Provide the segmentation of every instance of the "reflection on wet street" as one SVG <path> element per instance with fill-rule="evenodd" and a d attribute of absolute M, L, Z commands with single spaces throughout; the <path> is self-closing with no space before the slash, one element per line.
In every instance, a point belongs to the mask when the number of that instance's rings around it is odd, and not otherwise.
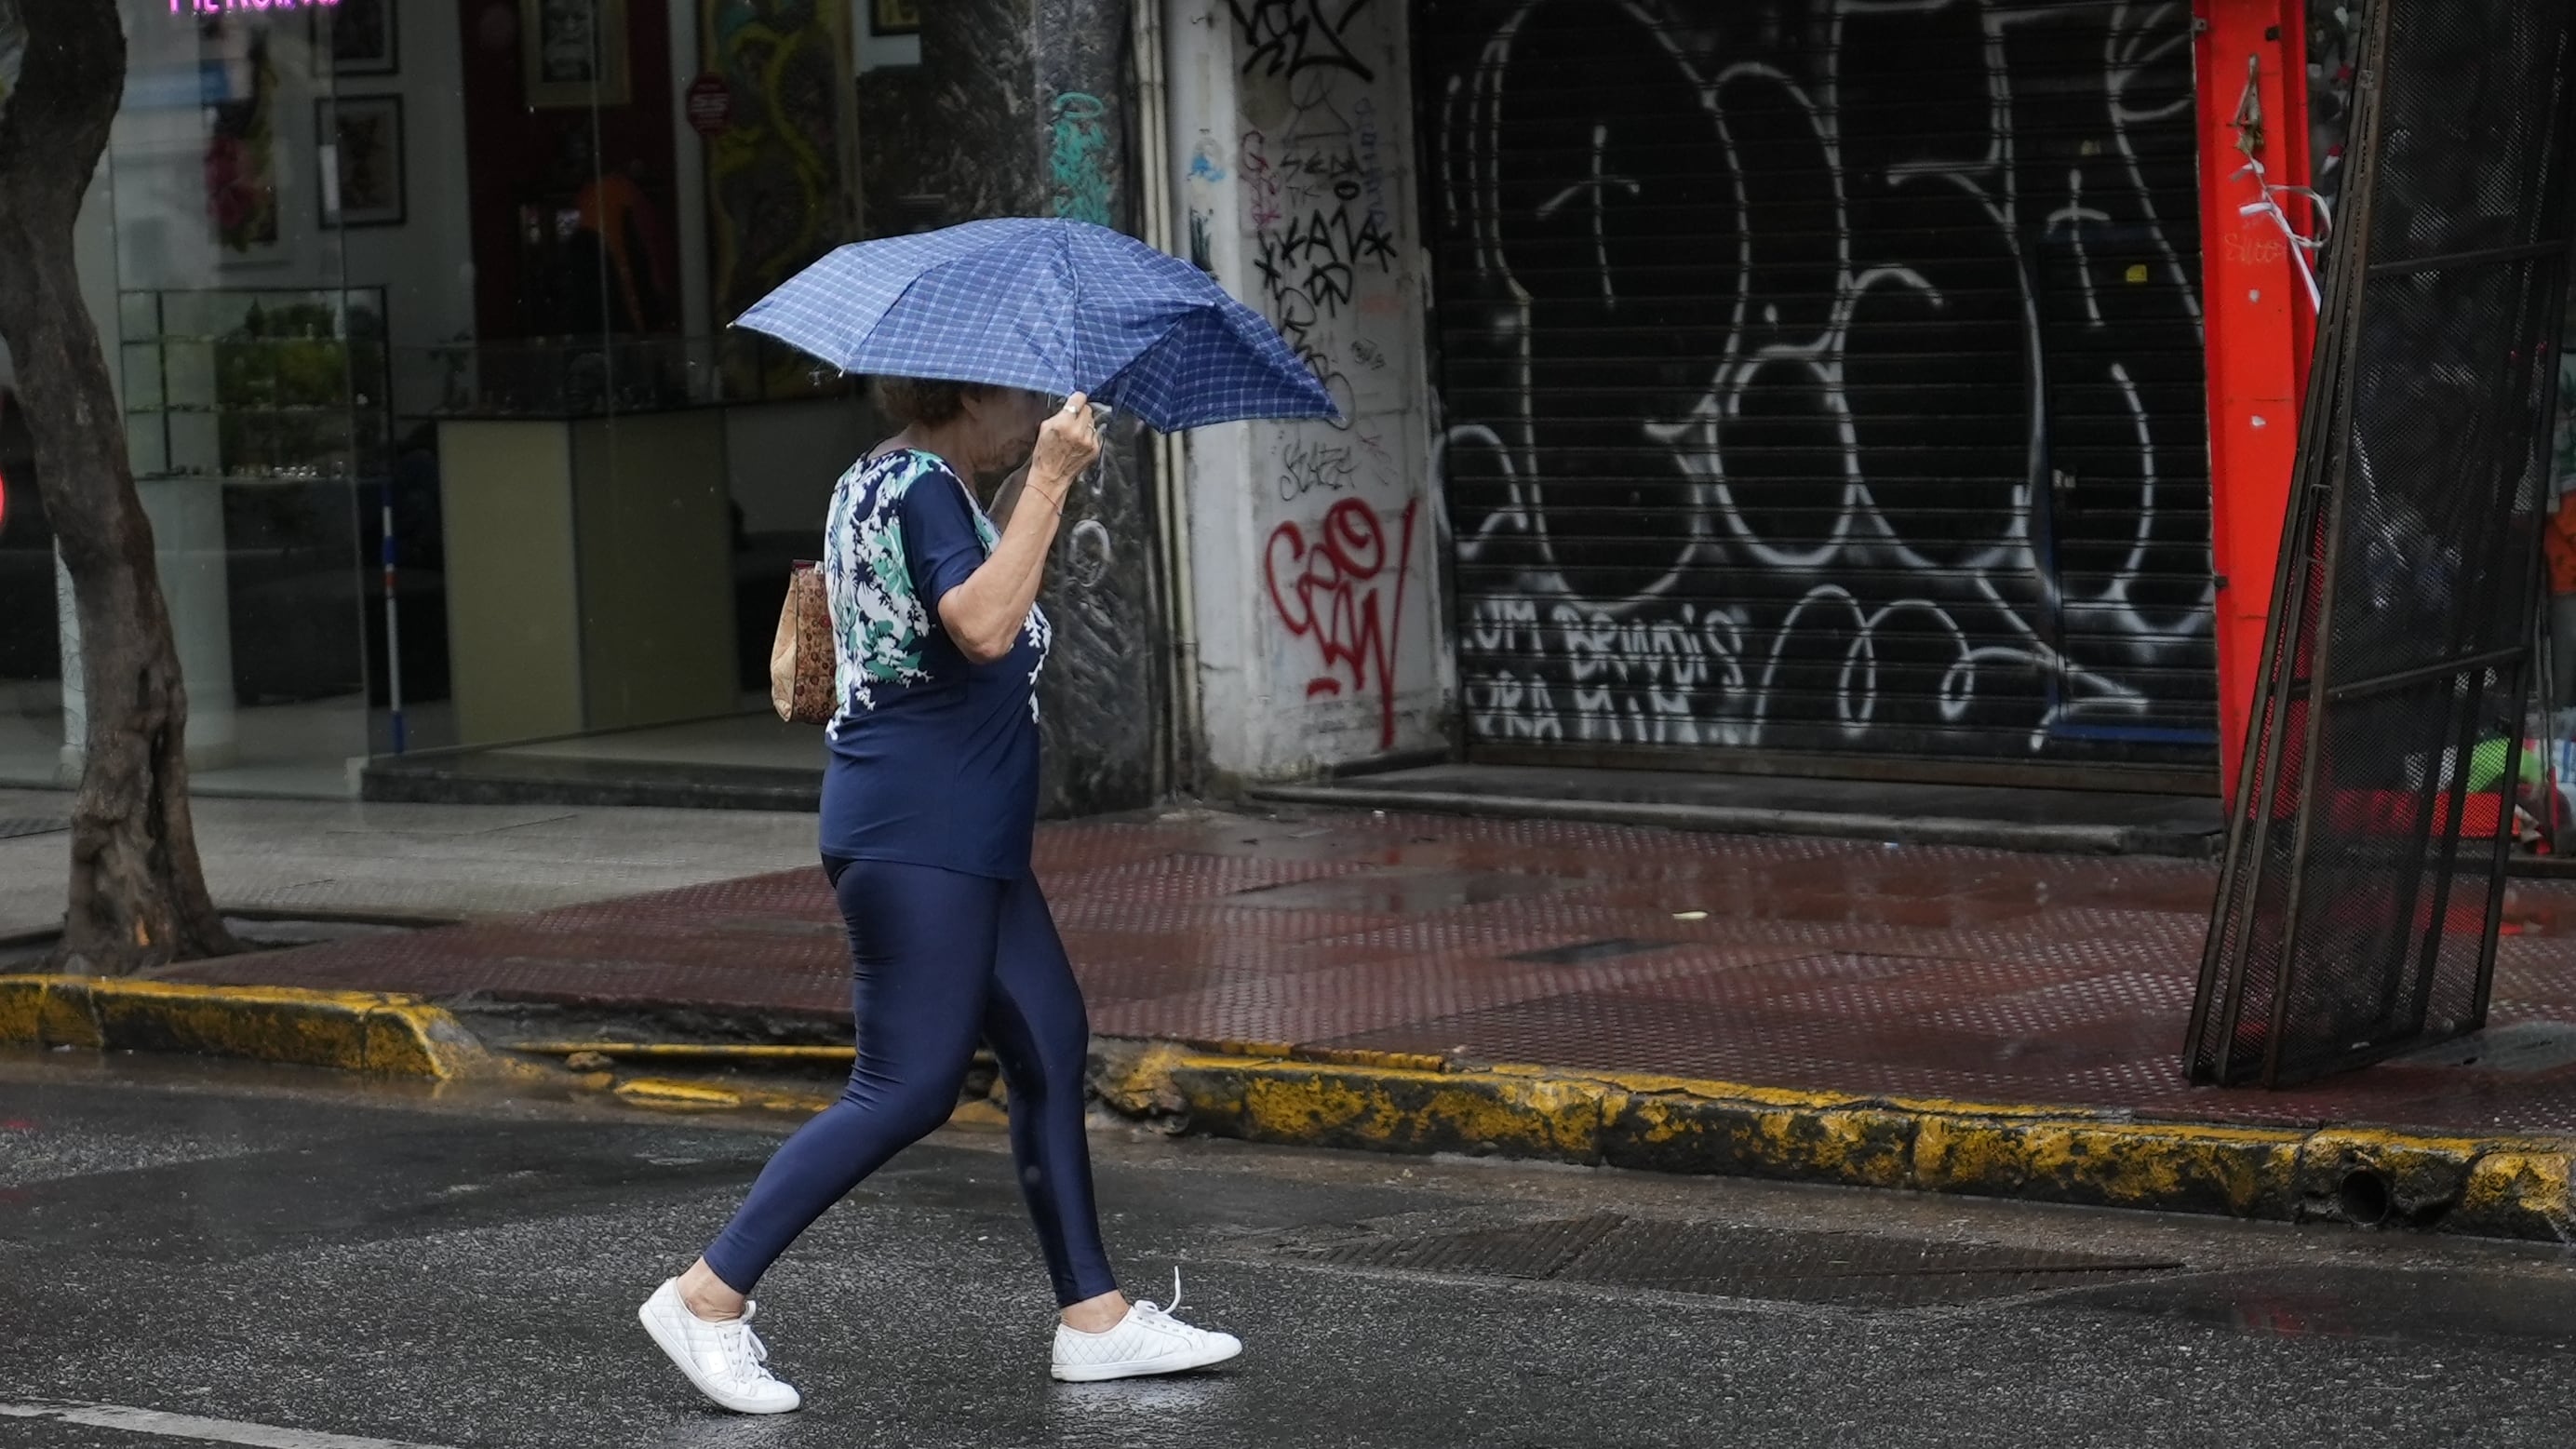
<path fill-rule="evenodd" d="M 779 1122 L 726 1116 L 668 1119 L 612 1105 L 372 1089 L 285 1070 L 23 1054 L 0 1059 L 0 1261 L 14 1288 L 0 1299 L 0 1442 L 40 1449 L 138 1449 L 171 1436 L 299 1449 L 559 1446 L 1386 1445 L 1390 1446 L 2441 1443 L 2557 1445 L 2565 1431 L 2564 1367 L 2576 1332 L 2576 1260 L 2554 1247 L 2025 1206 L 1936 1196 L 1257 1148 L 1102 1128 L 1094 1139 L 1112 1254 L 1140 1293 L 1182 1266 L 1190 1315 L 1245 1336 L 1246 1357 L 1203 1376 L 1062 1387 L 1044 1376 L 1051 1300 L 999 1132 L 950 1130 L 906 1154 L 829 1215 L 760 1286 L 771 1363 L 808 1396 L 798 1415 L 751 1421 L 707 1408 L 633 1327 L 634 1303 L 703 1245 L 778 1140 Z"/>

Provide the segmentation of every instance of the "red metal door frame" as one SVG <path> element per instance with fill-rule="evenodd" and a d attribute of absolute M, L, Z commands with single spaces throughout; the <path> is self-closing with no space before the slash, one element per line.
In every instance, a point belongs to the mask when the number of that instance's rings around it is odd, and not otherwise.
<path fill-rule="evenodd" d="M 2248 166 L 2248 145 L 2272 187 L 2306 186 L 2311 178 L 2303 0 L 2194 0 L 2208 427 L 2213 500 L 2212 536 L 2219 674 L 2221 788 L 2232 802 L 2247 738 L 2290 487 L 2316 315 L 2294 250 L 2273 216 L 2240 212 L 2266 195 Z M 2297 197 L 2279 197 L 2291 224 L 2310 234 L 2314 221 Z"/>

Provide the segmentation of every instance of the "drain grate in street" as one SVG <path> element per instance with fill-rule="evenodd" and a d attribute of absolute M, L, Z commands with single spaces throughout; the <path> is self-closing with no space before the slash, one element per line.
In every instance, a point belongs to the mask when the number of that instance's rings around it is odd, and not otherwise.
<path fill-rule="evenodd" d="M 1791 1301 L 1901 1307 L 1969 1302 L 2063 1287 L 2121 1281 L 2180 1270 L 2182 1263 L 1989 1244 L 1937 1242 L 1863 1234 L 1743 1228 L 1714 1224 L 1631 1222 L 1558 1275 L 1563 1279 L 1625 1287 Z"/>
<path fill-rule="evenodd" d="M 1488 1276 L 1536 1279 L 1554 1278 L 1626 1221 L 1617 1214 L 1604 1214 L 1583 1218 L 1440 1234 L 1385 1236 L 1282 1250 L 1286 1255 L 1344 1266 L 1396 1269 L 1464 1276 Z"/>
<path fill-rule="evenodd" d="M 1669 948 L 1674 942 L 1625 937 L 1614 937 L 1572 943 L 1511 954 L 1502 959 L 1516 962 L 1558 965 L 1575 965 Z"/>
<path fill-rule="evenodd" d="M 70 829 L 70 819 L 61 817 L 0 817 L 0 839 L 19 838 L 64 832 Z"/>
<path fill-rule="evenodd" d="M 1631 1219 L 1608 1215 L 1451 1233 L 1368 1238 L 1280 1250 L 1287 1256 L 1330 1264 L 1465 1276 L 1538 1279 L 1691 1294 L 1878 1307 L 1907 1307 L 1963 1303 L 2067 1287 L 2115 1283 L 2179 1271 L 2182 1263 L 1977 1243 L 1949 1243 L 1841 1232 L 1815 1232 Z"/>

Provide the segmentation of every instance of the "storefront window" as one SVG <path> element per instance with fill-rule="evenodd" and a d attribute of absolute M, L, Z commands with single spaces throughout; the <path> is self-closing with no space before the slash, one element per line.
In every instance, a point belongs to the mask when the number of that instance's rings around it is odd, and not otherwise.
<path fill-rule="evenodd" d="M 767 717 L 767 646 L 790 561 L 813 555 L 828 490 L 870 430 L 859 385 L 722 327 L 764 291 L 860 230 L 851 7 L 800 0 L 370 0 L 230 6 L 198 0 L 119 0 L 129 40 L 130 82 L 82 232 L 82 276 L 117 378 L 191 698 L 194 778 L 203 791 L 343 795 L 385 763 L 480 749 L 575 768 L 604 759 L 763 766 L 819 763 L 819 741 Z M 80 739 L 76 657 L 66 686 L 64 606 L 20 420 L 0 365 L 0 781 L 54 783 Z"/>

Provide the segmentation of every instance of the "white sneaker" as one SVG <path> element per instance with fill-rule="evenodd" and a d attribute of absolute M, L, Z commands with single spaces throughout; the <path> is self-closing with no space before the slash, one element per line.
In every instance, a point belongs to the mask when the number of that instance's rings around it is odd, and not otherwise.
<path fill-rule="evenodd" d="M 1182 1372 L 1223 1362 L 1241 1354 L 1243 1344 L 1233 1335 L 1199 1329 L 1171 1316 L 1180 1305 L 1180 1279 L 1175 1270 L 1175 1289 L 1170 1311 L 1148 1301 L 1134 1302 L 1121 1322 L 1101 1333 L 1086 1333 L 1059 1322 L 1054 1342 L 1052 1376 L 1060 1381 L 1087 1382 Z"/>
<path fill-rule="evenodd" d="M 757 1305 L 747 1302 L 739 1319 L 717 1322 L 702 1319 L 689 1309 L 680 1294 L 676 1278 L 665 1281 L 638 1310 L 639 1319 L 656 1344 L 704 1395 L 723 1408 L 746 1414 L 782 1414 L 800 1408 L 801 1398 L 794 1388 L 774 1378 L 766 1368 L 766 1347 L 749 1326 Z"/>

